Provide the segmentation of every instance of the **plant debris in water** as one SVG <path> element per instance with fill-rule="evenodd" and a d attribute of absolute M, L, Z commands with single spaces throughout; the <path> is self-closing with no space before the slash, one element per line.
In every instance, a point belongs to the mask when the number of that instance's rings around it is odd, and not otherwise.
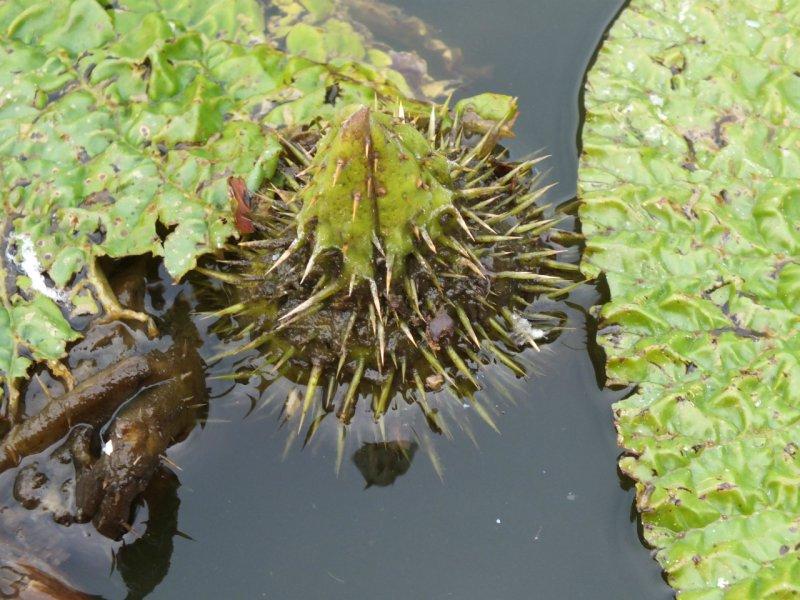
<path fill-rule="evenodd" d="M 734 0 L 634 0 L 615 24 L 589 77 L 580 182 L 583 230 L 588 238 L 583 268 L 586 275 L 606 274 L 612 301 L 603 308 L 600 340 L 608 356 L 607 373 L 611 383 L 639 385 L 636 392 L 613 407 L 620 443 L 626 451 L 619 467 L 635 481 L 644 534 L 681 599 L 786 598 L 800 595 L 800 497 L 797 492 L 800 475 L 798 408 L 800 397 L 800 222 L 798 126 L 800 1 L 762 2 Z"/>

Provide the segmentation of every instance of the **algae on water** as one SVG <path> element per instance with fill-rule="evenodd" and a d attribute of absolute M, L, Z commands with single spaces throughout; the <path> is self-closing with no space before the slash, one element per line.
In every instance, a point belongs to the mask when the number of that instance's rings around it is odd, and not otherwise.
<path fill-rule="evenodd" d="M 620 442 L 625 451 L 620 468 L 634 479 L 645 536 L 681 599 L 784 598 L 800 594 L 800 426 L 800 188 L 800 2 L 737 0 L 633 0 L 613 27 L 588 78 L 580 176 L 581 216 L 587 240 L 583 269 L 590 276 L 605 273 L 612 299 L 601 311 L 600 341 L 606 352 L 608 381 L 639 388 L 613 408 Z"/>

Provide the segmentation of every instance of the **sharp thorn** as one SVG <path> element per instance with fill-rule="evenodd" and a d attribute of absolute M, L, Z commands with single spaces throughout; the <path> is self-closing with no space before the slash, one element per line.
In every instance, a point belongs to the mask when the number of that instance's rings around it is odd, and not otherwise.
<path fill-rule="evenodd" d="M 301 285 L 308 276 L 313 268 L 318 253 L 315 251 L 311 253 L 308 261 L 300 281 Z"/>
<path fill-rule="evenodd" d="M 352 222 L 356 221 L 355 220 L 361 199 L 361 192 L 356 192 L 353 196 Z"/>
<path fill-rule="evenodd" d="M 392 275 L 394 259 L 394 255 L 391 255 L 388 259 L 386 263 L 386 296 L 388 299 L 390 292 L 392 280 Z"/>
<path fill-rule="evenodd" d="M 453 212 L 457 221 L 459 225 L 465 232 L 472 241 L 476 240 L 472 233 L 465 221 L 459 210 L 455 207 L 453 207 Z"/>
<path fill-rule="evenodd" d="M 401 330 L 415 347 L 419 347 L 418 346 L 410 330 L 404 321 L 399 321 L 399 326 Z"/>
<path fill-rule="evenodd" d="M 339 415 L 340 420 L 345 424 L 349 423 L 355 411 L 355 405 L 357 398 L 359 386 L 365 370 L 366 359 L 362 357 L 358 362 L 344 399 Z"/>
<path fill-rule="evenodd" d="M 301 430 L 307 413 L 311 406 L 318 384 L 322 371 L 322 366 L 315 364 L 313 367 L 308 380 L 299 425 L 297 430 L 299 435 Z"/>
<path fill-rule="evenodd" d="M 456 313 L 462 325 L 465 329 L 469 337 L 478 349 L 480 347 L 480 343 L 478 339 L 474 329 L 464 309 L 458 305 L 454 305 Z"/>
<path fill-rule="evenodd" d="M 332 184 L 335 188 L 345 163 L 344 159 L 338 158 L 336 166 L 333 179 Z"/>
<path fill-rule="evenodd" d="M 467 366 L 452 346 L 447 346 L 447 353 L 451 360 L 462 375 L 464 375 L 476 389 L 480 389 L 480 386 Z"/>
<path fill-rule="evenodd" d="M 370 278 L 369 281 L 369 285 L 372 296 L 373 301 L 379 318 L 381 320 L 383 319 L 379 296 L 378 292 L 377 285 L 374 279 Z"/>
<path fill-rule="evenodd" d="M 271 267 L 267 270 L 266 274 L 270 273 L 288 259 L 301 243 L 300 238 L 296 238 L 284 252 Z"/>
<path fill-rule="evenodd" d="M 390 400 L 391 400 L 390 396 L 395 373 L 392 369 L 387 376 L 381 387 L 380 393 L 373 408 L 374 416 L 376 421 L 387 412 Z"/>
<path fill-rule="evenodd" d="M 338 291 L 341 287 L 338 282 L 335 282 L 330 284 L 284 315 L 280 318 L 281 322 L 295 315 L 303 312 L 318 303 L 323 301 Z"/>
<path fill-rule="evenodd" d="M 356 276 L 354 272 L 351 276 L 349 284 L 348 297 L 352 296 L 353 291 L 356 279 Z"/>
<path fill-rule="evenodd" d="M 437 249 L 426 228 L 423 227 L 421 230 L 421 234 L 423 239 L 428 247 L 432 253 L 437 254 Z"/>

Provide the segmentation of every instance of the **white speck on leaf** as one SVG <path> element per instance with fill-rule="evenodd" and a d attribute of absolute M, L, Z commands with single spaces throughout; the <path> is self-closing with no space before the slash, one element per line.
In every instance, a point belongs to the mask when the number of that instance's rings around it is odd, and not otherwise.
<path fill-rule="evenodd" d="M 661 139 L 662 126 L 658 125 L 654 125 L 648 129 L 645 133 L 645 138 L 650 141 L 657 141 Z"/>
<path fill-rule="evenodd" d="M 678 16 L 678 20 L 681 24 L 684 22 L 689 11 L 691 7 L 691 3 L 688 1 L 686 1 L 681 4 Z"/>
<path fill-rule="evenodd" d="M 114 450 L 113 441 L 109 440 L 103 445 L 102 450 L 103 454 L 110 456 L 113 452 Z"/>
<path fill-rule="evenodd" d="M 36 291 L 57 302 L 66 302 L 68 299 L 65 293 L 57 288 L 48 286 L 43 274 L 43 269 L 36 254 L 33 243 L 29 235 L 25 234 L 12 234 L 11 240 L 16 241 L 19 252 L 16 258 L 7 250 L 7 257 L 10 262 L 15 262 L 31 281 L 31 287 Z"/>

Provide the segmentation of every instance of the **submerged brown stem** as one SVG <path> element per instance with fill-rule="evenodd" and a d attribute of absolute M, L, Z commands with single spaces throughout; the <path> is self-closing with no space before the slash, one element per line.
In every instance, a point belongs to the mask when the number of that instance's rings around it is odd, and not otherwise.
<path fill-rule="evenodd" d="M 0 445 L 0 473 L 18 465 L 22 458 L 44 450 L 69 432 L 72 425 L 77 423 L 100 424 L 111 415 L 116 408 L 143 385 L 163 377 L 169 366 L 169 361 L 163 353 L 154 351 L 144 356 L 133 356 L 101 371 L 79 384 L 72 390 L 63 395 L 48 402 L 40 412 L 12 428 Z"/>
<path fill-rule="evenodd" d="M 133 502 L 147 487 L 160 465 L 162 456 L 169 446 L 191 430 L 196 421 L 198 387 L 195 373 L 189 372 L 145 390 L 119 413 L 112 424 L 101 458 L 78 476 L 76 491 L 76 505 L 84 518 L 93 517 L 93 523 L 100 533 L 112 539 L 119 539 L 129 528 L 128 523 Z"/>

